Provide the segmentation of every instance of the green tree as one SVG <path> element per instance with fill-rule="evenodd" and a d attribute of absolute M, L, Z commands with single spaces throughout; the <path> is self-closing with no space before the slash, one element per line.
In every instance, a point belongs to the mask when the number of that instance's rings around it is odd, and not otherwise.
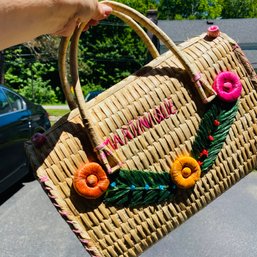
<path fill-rule="evenodd" d="M 104 89 L 108 88 L 144 65 L 147 59 L 147 52 L 144 45 L 133 31 L 122 22 L 112 17 L 107 23 L 107 21 L 93 28 L 89 32 L 82 34 L 79 46 L 80 50 L 79 63 L 79 68 L 81 84 L 84 86 L 84 91 L 85 95 L 89 91 L 96 89 Z"/>
<path fill-rule="evenodd" d="M 223 6 L 223 0 L 201 0 L 198 8 L 198 12 L 199 16 L 196 18 L 207 19 L 214 19 L 220 17 L 222 12 Z"/>
<path fill-rule="evenodd" d="M 49 104 L 57 103 L 58 101 L 57 96 L 55 92 L 49 84 L 50 80 L 43 80 L 41 76 L 33 79 L 27 78 L 26 82 L 18 91 L 21 95 L 25 96 L 28 99 L 36 103 L 41 104 Z"/>
<path fill-rule="evenodd" d="M 146 14 L 147 10 L 152 9 L 156 9 L 158 6 L 158 2 L 160 1 L 150 0 L 140 0 L 142 1 L 134 0 L 117 0 L 115 1 L 120 2 L 129 6 L 144 14 Z"/>
<path fill-rule="evenodd" d="M 233 0 L 183 0 L 160 0 L 159 11 L 159 19 L 167 19 L 171 20 L 176 19 L 214 19 L 219 17 L 224 18 L 252 18 L 257 17 L 257 0 L 247 0 L 243 1 Z"/>
<path fill-rule="evenodd" d="M 49 58 L 45 60 L 38 58 L 36 54 L 30 49 L 24 45 L 19 46 L 10 48 L 5 51 L 5 84 L 20 93 L 24 96 L 33 101 L 39 103 L 52 103 L 57 102 L 57 95 L 60 90 L 57 85 L 55 88 L 50 85 L 50 80 L 51 74 L 55 73 L 57 69 L 56 62 L 53 63 L 49 61 Z"/>
<path fill-rule="evenodd" d="M 92 28 L 81 36 L 79 47 L 80 51 L 79 60 L 79 66 L 80 78 L 84 93 L 85 94 L 89 91 L 109 88 L 109 87 L 118 82 L 144 65 L 148 60 L 147 50 L 142 41 L 138 37 L 136 33 L 119 19 L 117 17 L 111 16 L 107 20 L 103 21 L 97 26 Z M 125 1 L 120 1 L 139 11 L 144 14 L 148 10 L 157 6 L 155 1 L 142 1 L 129 0 Z"/>
<path fill-rule="evenodd" d="M 242 1 L 234 0 L 226 0 L 228 1 L 224 1 L 222 13 L 222 18 L 252 18 L 257 17 L 257 1 L 255 0 L 246 0 Z"/>
<path fill-rule="evenodd" d="M 158 10 L 159 10 L 159 18 L 162 19 L 167 19 L 171 20 L 180 18 L 187 19 L 189 18 L 192 19 L 215 18 L 220 16 L 221 15 L 223 0 L 183 0 L 185 1 L 179 0 L 161 0 L 160 3 Z"/>

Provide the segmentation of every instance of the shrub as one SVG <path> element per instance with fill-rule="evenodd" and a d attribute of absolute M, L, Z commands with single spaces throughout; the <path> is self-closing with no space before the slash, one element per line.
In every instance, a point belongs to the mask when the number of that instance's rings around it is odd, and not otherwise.
<path fill-rule="evenodd" d="M 28 82 L 26 84 L 22 85 L 22 86 L 18 91 L 20 94 L 32 101 L 39 104 L 56 103 L 58 102 L 58 100 L 55 92 L 49 84 L 50 80 L 42 81 L 44 80 L 40 77 L 39 77 L 34 79 L 28 78 L 26 82 Z"/>

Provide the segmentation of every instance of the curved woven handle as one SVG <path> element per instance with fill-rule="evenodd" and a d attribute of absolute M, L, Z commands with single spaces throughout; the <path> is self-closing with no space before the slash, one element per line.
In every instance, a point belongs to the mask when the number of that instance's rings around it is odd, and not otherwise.
<path fill-rule="evenodd" d="M 162 41 L 169 50 L 171 50 L 181 63 L 188 72 L 192 80 L 196 84 L 196 88 L 201 98 L 204 103 L 208 103 L 214 99 L 216 95 L 214 91 L 210 85 L 205 81 L 201 78 L 201 74 L 197 70 L 195 66 L 187 60 L 187 59 L 184 55 L 170 38 L 156 25 L 146 17 L 140 13 L 133 9 L 123 4 L 111 1 L 103 1 L 101 2 L 110 5 L 113 9 L 113 14 L 119 16 L 124 20 L 125 17 L 130 17 L 141 25 L 141 26 L 146 28 L 160 40 Z M 71 46 L 71 73 L 73 85 L 76 85 L 79 81 L 78 69 L 77 62 L 77 50 L 78 40 L 83 29 L 85 25 L 83 22 L 75 32 L 72 39 Z M 84 97 L 79 96 L 83 92 L 77 92 L 77 100 L 81 98 L 82 102 L 78 101 L 78 105 L 84 106 Z M 80 108 L 82 112 L 83 114 L 83 108 Z M 125 21 L 128 21 L 126 18 Z M 75 93 L 76 95 L 76 88 Z"/>
<path fill-rule="evenodd" d="M 85 106 L 85 102 L 80 83 L 78 71 L 77 52 L 78 48 L 78 44 L 80 36 L 86 24 L 87 23 L 83 23 L 75 30 L 72 37 L 62 38 L 59 48 L 59 73 L 62 86 L 64 93 L 70 109 L 76 108 L 78 102 L 78 106 L 85 128 L 90 139 L 93 147 L 97 147 L 94 149 L 99 153 L 99 157 L 105 165 L 110 173 L 119 168 L 120 166 L 119 160 L 117 156 L 108 149 L 105 145 L 101 146 L 101 139 L 98 138 L 97 128 L 92 126 L 90 115 L 87 111 Z M 131 27 L 138 35 L 147 47 L 152 57 L 155 58 L 159 56 L 159 52 L 158 51 L 149 37 L 143 29 L 130 17 L 123 13 L 118 11 L 114 11 L 113 14 L 121 19 Z M 74 89 L 75 99 L 71 91 L 71 86 L 68 80 L 66 66 L 67 52 L 69 45 L 71 39 L 70 50 L 70 69 L 72 81 L 72 85 Z"/>
<path fill-rule="evenodd" d="M 160 40 L 164 43 L 167 48 L 171 50 L 188 72 L 194 82 L 203 102 L 210 102 L 216 95 L 210 86 L 205 82 L 203 80 L 193 65 L 187 60 L 183 54 L 171 39 L 150 20 L 135 10 L 125 5 L 111 1 L 103 1 L 101 2 L 110 5 L 113 9 L 112 15 L 113 14 L 119 17 L 133 27 L 138 34 L 151 50 L 152 55 L 155 56 L 155 49 L 145 32 L 140 28 L 136 22 L 147 29 Z M 82 119 L 93 146 L 99 157 L 106 166 L 110 173 L 119 168 L 120 163 L 118 157 L 103 143 L 101 138 L 98 137 L 99 133 L 98 129 L 91 120 L 91 116 L 85 102 L 80 83 L 78 71 L 78 62 L 77 58 L 78 54 L 78 45 L 80 36 L 86 24 L 87 23 L 81 23 L 75 31 L 71 39 L 70 50 L 70 71 L 75 95 Z M 60 52 L 61 54 L 60 66 L 64 64 L 64 56 L 66 61 L 66 52 L 70 38 L 62 40 Z M 63 77 L 62 78 L 63 86 L 70 90 L 66 76 L 66 70 L 64 66 L 62 68 Z M 207 97 L 206 92 L 210 96 Z M 69 94 L 70 91 L 66 93 Z"/>
<path fill-rule="evenodd" d="M 69 45 L 70 39 L 70 37 L 63 37 L 61 40 L 59 47 L 58 59 L 59 75 L 61 83 L 62 88 L 67 102 L 69 107 L 71 110 L 76 108 L 77 106 L 77 104 L 72 93 L 71 92 L 71 87 L 67 77 L 66 63 L 67 55 L 67 50 Z"/>
<path fill-rule="evenodd" d="M 71 92 L 71 87 L 67 77 L 66 62 L 67 56 L 67 52 L 71 38 L 69 37 L 63 37 L 60 44 L 59 49 L 59 74 L 63 90 L 70 109 L 73 109 L 77 107 L 77 104 Z M 159 56 L 159 53 L 155 46 L 149 37 L 143 29 L 133 19 L 126 15 L 118 11 L 114 11 L 113 14 L 118 17 L 130 26 L 137 34 L 145 44 L 147 48 L 153 59 Z M 76 62 L 77 64 L 76 57 L 77 59 L 76 45 L 72 57 L 71 73 L 76 77 L 72 81 L 77 80 L 77 75 L 75 70 L 78 68 Z M 83 23 L 74 33 L 72 41 L 72 44 L 78 40 L 83 29 L 86 23 Z"/>

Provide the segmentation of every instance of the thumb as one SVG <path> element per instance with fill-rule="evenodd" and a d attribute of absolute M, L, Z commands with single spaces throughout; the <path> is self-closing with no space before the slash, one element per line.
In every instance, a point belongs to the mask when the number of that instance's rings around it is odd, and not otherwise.
<path fill-rule="evenodd" d="M 92 17 L 93 20 L 101 20 L 106 18 L 111 14 L 112 10 L 113 9 L 109 6 L 104 4 L 98 3 L 98 8 L 97 8 L 95 13 Z"/>

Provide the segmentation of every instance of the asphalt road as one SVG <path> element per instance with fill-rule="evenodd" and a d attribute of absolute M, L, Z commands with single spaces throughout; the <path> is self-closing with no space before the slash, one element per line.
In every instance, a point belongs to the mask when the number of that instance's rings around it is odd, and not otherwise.
<path fill-rule="evenodd" d="M 253 172 L 215 200 L 144 253 L 140 256 L 147 257 L 154 257 L 158 256 L 167 257 L 245 257 L 257 257 L 257 172 Z M 37 181 L 25 181 L 17 184 L 17 185 L 0 197 L 0 257 L 76 257 L 89 256 L 68 226 L 53 206 Z"/>

